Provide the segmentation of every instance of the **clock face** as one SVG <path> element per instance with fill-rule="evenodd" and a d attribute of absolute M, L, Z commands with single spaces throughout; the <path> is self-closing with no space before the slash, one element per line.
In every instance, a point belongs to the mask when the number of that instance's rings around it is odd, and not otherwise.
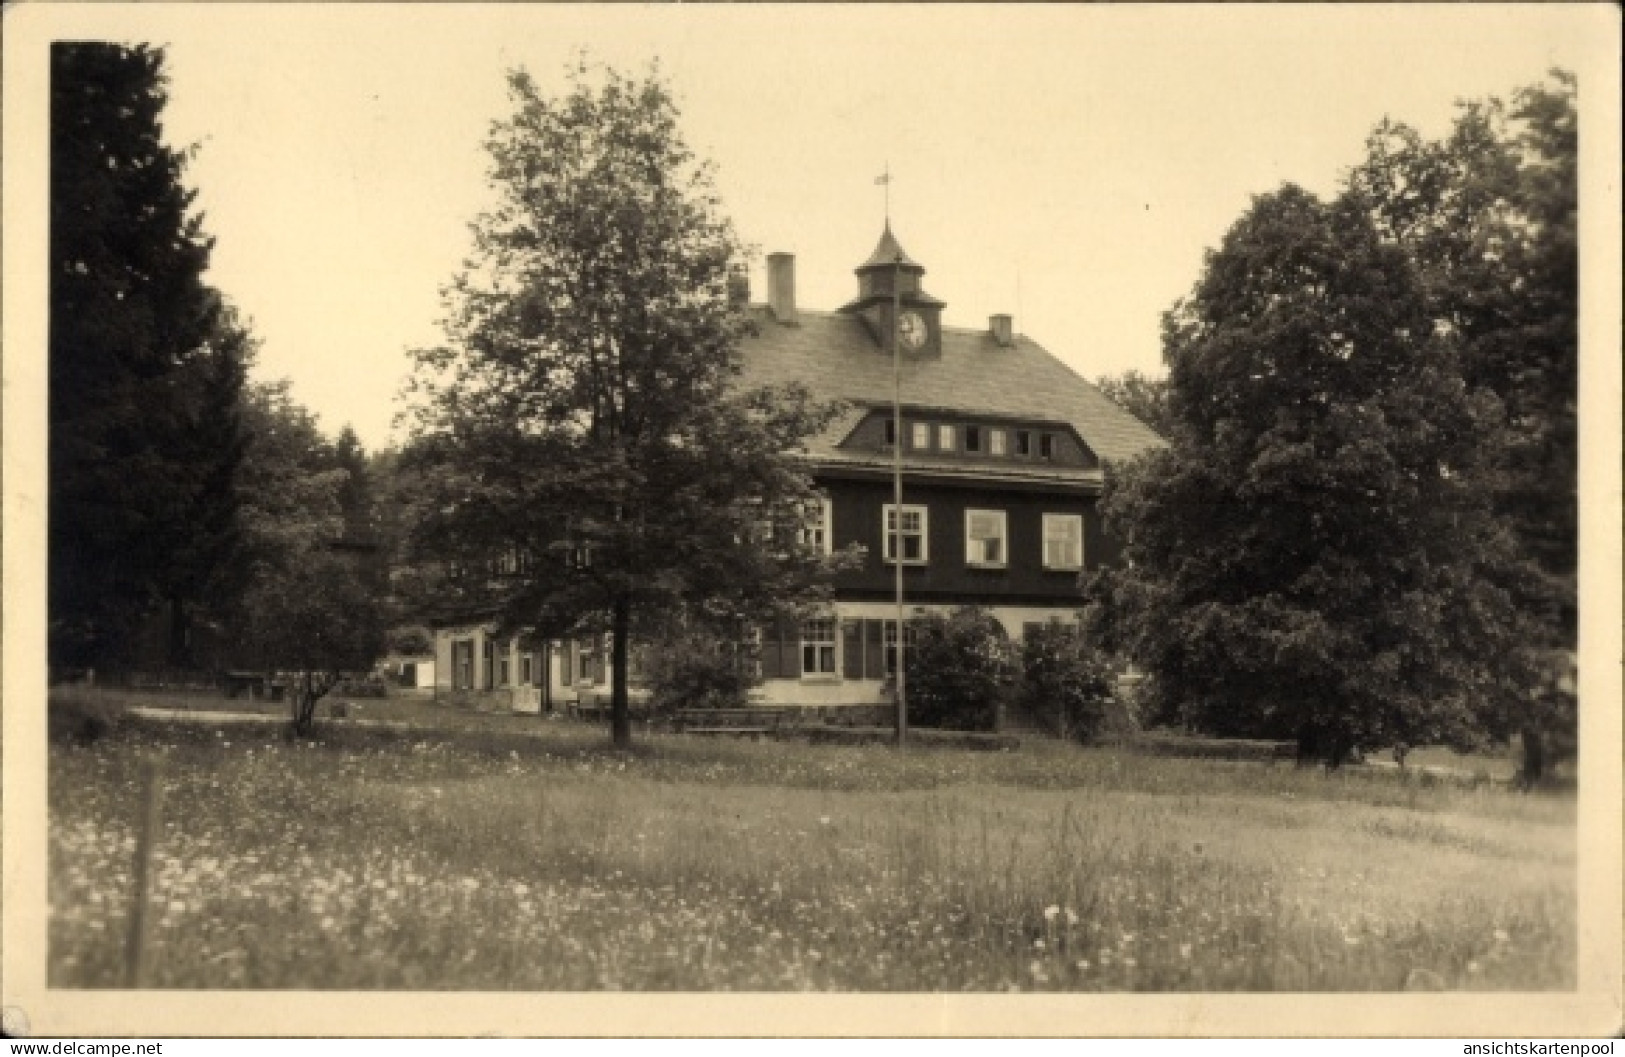
<path fill-rule="evenodd" d="M 899 334 L 904 347 L 911 350 L 917 350 L 925 344 L 928 336 L 928 331 L 924 319 L 918 314 L 911 311 L 902 314 L 899 320 Z"/>

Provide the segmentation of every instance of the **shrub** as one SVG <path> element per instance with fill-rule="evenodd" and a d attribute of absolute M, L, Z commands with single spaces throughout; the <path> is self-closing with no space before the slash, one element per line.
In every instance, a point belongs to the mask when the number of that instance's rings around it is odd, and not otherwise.
<path fill-rule="evenodd" d="M 912 623 L 915 640 L 905 651 L 906 689 L 911 723 L 957 730 L 994 730 L 997 712 L 1016 681 L 1015 652 L 1000 623 L 987 611 L 977 607 L 964 607 L 947 616 L 933 614 Z"/>
<path fill-rule="evenodd" d="M 1133 726 L 1130 709 L 1115 695 L 1116 673 L 1107 656 L 1093 645 L 1077 625 L 1053 623 L 1034 628 L 1026 637 L 1022 652 L 1024 673 L 1019 690 L 1026 710 L 1051 732 L 1064 739 L 1095 741 L 1110 728 Z"/>
<path fill-rule="evenodd" d="M 69 742 L 82 745 L 91 744 L 112 733 L 123 720 L 124 706 L 120 701 L 89 691 L 61 689 L 51 692 L 48 699 L 48 738 L 55 742 Z"/>
<path fill-rule="evenodd" d="M 746 705 L 748 692 L 756 682 L 754 659 L 746 648 L 711 631 L 690 628 L 675 632 L 663 640 L 647 647 L 643 657 L 644 674 L 650 693 L 652 707 L 657 710 L 702 707 L 740 707 Z"/>

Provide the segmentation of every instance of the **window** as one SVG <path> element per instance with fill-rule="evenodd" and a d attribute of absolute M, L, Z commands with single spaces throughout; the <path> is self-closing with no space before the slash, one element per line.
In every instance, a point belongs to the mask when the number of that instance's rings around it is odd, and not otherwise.
<path fill-rule="evenodd" d="M 1006 513 L 1002 511 L 978 510 L 966 510 L 966 560 L 968 565 L 990 567 L 1003 567 L 1006 563 Z"/>
<path fill-rule="evenodd" d="M 824 497 L 811 508 L 808 522 L 801 532 L 801 542 L 803 546 L 823 555 L 832 554 L 832 500 Z"/>
<path fill-rule="evenodd" d="M 473 689 L 473 640 L 460 640 L 453 643 L 455 678 L 455 689 Z"/>
<path fill-rule="evenodd" d="M 891 417 L 884 418 L 884 445 L 891 446 L 896 443 L 896 421 Z"/>
<path fill-rule="evenodd" d="M 836 623 L 831 618 L 805 621 L 801 623 L 802 676 L 834 676 L 836 672 Z"/>
<path fill-rule="evenodd" d="M 964 451 L 973 453 L 981 451 L 981 428 L 977 426 L 965 426 Z"/>
<path fill-rule="evenodd" d="M 483 642 L 482 657 L 482 670 L 481 689 L 490 689 L 493 685 L 495 670 L 495 643 L 488 638 Z"/>
<path fill-rule="evenodd" d="M 594 681 L 594 666 L 595 658 L 591 641 L 588 640 L 577 644 L 577 682 L 584 685 L 591 685 Z"/>
<path fill-rule="evenodd" d="M 497 659 L 497 681 L 495 685 L 501 687 L 506 687 L 510 685 L 511 664 L 511 656 L 509 648 L 505 644 L 498 650 Z"/>
<path fill-rule="evenodd" d="M 885 673 L 887 677 L 895 677 L 897 669 L 897 621 L 887 619 L 884 623 L 883 637 L 885 661 Z M 917 627 L 912 623 L 905 623 L 904 644 L 905 651 L 914 647 L 917 640 Z"/>
<path fill-rule="evenodd" d="M 1083 536 L 1081 515 L 1071 514 L 1043 514 L 1043 563 L 1045 568 L 1073 570 L 1083 568 Z"/>
<path fill-rule="evenodd" d="M 520 658 L 520 684 L 528 686 L 534 684 L 534 678 L 533 655 L 529 652 L 524 652 Z"/>
<path fill-rule="evenodd" d="M 928 560 L 926 527 L 927 523 L 927 509 L 923 506 L 906 505 L 901 508 L 901 525 L 898 524 L 897 509 L 891 504 L 885 504 L 884 511 L 885 561 L 890 562 L 898 560 L 899 545 L 901 550 L 901 559 L 904 563 L 923 564 Z"/>
<path fill-rule="evenodd" d="M 1006 454 L 1006 432 L 1001 429 L 991 429 L 989 433 L 989 453 L 996 456 L 1002 456 Z"/>
<path fill-rule="evenodd" d="M 1040 434 L 1039 441 L 1039 456 L 1043 459 L 1048 460 L 1054 458 L 1054 435 L 1048 433 Z"/>
<path fill-rule="evenodd" d="M 915 449 L 927 449 L 930 444 L 930 427 L 928 423 L 920 422 L 911 423 L 911 446 Z"/>
<path fill-rule="evenodd" d="M 1017 430 L 1015 434 L 1015 454 L 1019 456 L 1030 456 L 1032 452 L 1032 433 L 1027 430 Z"/>
<path fill-rule="evenodd" d="M 947 424 L 939 424 L 937 431 L 937 445 L 940 450 L 947 451 L 956 450 L 955 435 L 955 427 Z"/>

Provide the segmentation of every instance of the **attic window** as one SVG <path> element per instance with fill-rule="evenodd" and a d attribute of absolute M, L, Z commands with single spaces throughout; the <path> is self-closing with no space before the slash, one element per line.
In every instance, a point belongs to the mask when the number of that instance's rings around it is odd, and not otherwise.
<path fill-rule="evenodd" d="M 964 433 L 964 451 L 973 453 L 981 451 L 981 428 L 977 426 L 966 426 Z"/>
<path fill-rule="evenodd" d="M 1054 455 L 1054 436 L 1048 433 L 1040 434 L 1039 441 L 1039 457 L 1046 460 L 1053 459 Z"/>
<path fill-rule="evenodd" d="M 922 422 L 911 423 L 911 446 L 918 450 L 927 449 L 930 445 L 930 424 Z"/>
<path fill-rule="evenodd" d="M 1020 456 L 1030 456 L 1032 452 L 1032 435 L 1030 430 L 1017 430 L 1015 434 L 1015 455 Z"/>
<path fill-rule="evenodd" d="M 888 446 L 896 445 L 896 424 L 893 418 L 888 417 L 884 419 L 884 444 Z"/>
<path fill-rule="evenodd" d="M 996 456 L 1004 456 L 1007 450 L 1006 439 L 1006 432 L 1002 429 L 990 429 L 989 434 L 989 454 Z"/>
<path fill-rule="evenodd" d="M 956 449 L 955 436 L 955 426 L 947 424 L 939 424 L 937 430 L 937 445 L 940 450 L 947 451 L 952 451 Z"/>

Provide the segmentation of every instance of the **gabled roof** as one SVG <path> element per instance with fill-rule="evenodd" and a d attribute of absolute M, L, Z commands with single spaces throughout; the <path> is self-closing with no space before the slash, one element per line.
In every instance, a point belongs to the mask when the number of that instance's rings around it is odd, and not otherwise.
<path fill-rule="evenodd" d="M 1166 442 L 1033 340 L 1018 336 L 1011 347 L 1000 346 L 989 331 L 942 327 L 941 358 L 903 358 L 900 371 L 903 407 L 1022 421 L 1067 423 L 1102 461 L 1125 460 Z M 854 406 L 808 444 L 808 454 L 821 461 L 848 462 L 852 457 L 838 448 L 869 406 L 891 405 L 893 358 L 877 347 L 860 319 L 836 313 L 800 311 L 798 325 L 780 325 L 763 306 L 751 306 L 759 333 L 741 342 L 742 382 L 747 386 L 801 383 L 818 399 L 844 401 Z"/>

